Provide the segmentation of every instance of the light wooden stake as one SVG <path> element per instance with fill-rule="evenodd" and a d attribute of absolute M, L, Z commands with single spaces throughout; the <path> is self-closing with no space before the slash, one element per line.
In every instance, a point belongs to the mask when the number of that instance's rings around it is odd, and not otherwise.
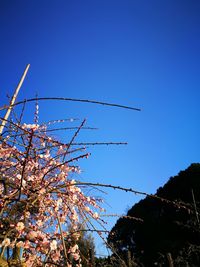
<path fill-rule="evenodd" d="M 0 127 L 0 135 L 2 134 L 4 127 L 9 117 L 10 113 L 12 109 L 12 105 L 14 104 L 20 89 L 22 85 L 27 73 L 30 66 L 30 65 L 29 63 L 26 67 L 26 68 L 23 74 L 19 83 L 18 84 L 16 90 L 15 88 L 15 93 L 14 93 L 10 102 L 10 104 L 7 110 L 3 120 L 2 121 Z"/>

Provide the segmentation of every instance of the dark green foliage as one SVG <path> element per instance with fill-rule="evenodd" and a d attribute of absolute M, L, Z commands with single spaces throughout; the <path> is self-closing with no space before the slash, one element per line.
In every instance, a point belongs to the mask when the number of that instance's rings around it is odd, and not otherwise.
<path fill-rule="evenodd" d="M 101 258 L 95 258 L 95 266 L 98 267 L 113 267 L 112 261 L 111 260 L 109 256 L 107 257 L 103 257 L 105 258 L 99 257 Z"/>
<path fill-rule="evenodd" d="M 95 266 L 95 247 L 94 240 L 90 232 L 87 231 L 84 227 L 80 225 L 77 231 L 78 232 L 72 232 L 74 231 L 70 228 L 69 227 L 69 232 L 71 232 L 70 238 L 67 241 L 65 245 L 66 245 L 66 249 L 67 251 L 69 250 L 72 245 L 72 247 L 76 244 L 77 244 L 79 248 L 79 252 L 81 260 L 82 267 L 91 267 Z M 75 260 L 68 254 L 70 262 L 71 262 L 72 266 L 73 267 L 77 266 L 78 262 L 78 261 Z M 76 234 L 80 235 L 79 236 L 79 238 L 77 241 Z M 63 263 L 66 264 L 66 262 Z"/>
<path fill-rule="evenodd" d="M 81 237 L 77 243 L 78 243 L 80 251 L 80 253 L 82 261 L 82 267 L 87 267 L 92 266 L 90 267 L 94 266 L 95 258 L 95 249 L 94 240 L 91 234 L 88 233 L 83 231 L 81 234 Z"/>
<path fill-rule="evenodd" d="M 130 255 L 129 251 L 126 256 L 127 256 L 126 261 L 120 258 L 121 257 L 116 257 L 116 255 L 109 256 L 104 258 L 96 258 L 95 261 L 95 267 L 136 267 L 137 265 L 133 262 L 131 258 L 129 260 Z"/>
<path fill-rule="evenodd" d="M 109 234 L 108 241 L 115 251 L 127 262 L 127 252 L 131 253 L 132 262 L 139 266 L 162 266 L 193 267 L 200 266 L 200 226 L 198 220 L 198 216 L 195 212 L 192 191 L 195 198 L 195 203 L 199 212 L 200 210 L 200 164 L 192 164 L 188 169 L 180 172 L 178 176 L 173 177 L 162 187 L 158 189 L 156 195 L 172 201 L 176 201 L 177 205 L 168 203 L 152 197 L 147 197 L 136 204 L 128 211 L 128 216 L 142 218 L 144 222 L 129 220 L 125 218 L 120 218 Z"/>

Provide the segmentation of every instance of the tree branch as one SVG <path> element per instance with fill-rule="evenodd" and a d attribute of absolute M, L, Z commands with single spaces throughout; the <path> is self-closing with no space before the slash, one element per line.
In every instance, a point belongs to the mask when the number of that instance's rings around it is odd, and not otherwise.
<path fill-rule="evenodd" d="M 137 111 L 141 111 L 141 109 L 133 107 L 131 107 L 123 105 L 112 103 L 103 102 L 94 100 L 82 99 L 69 98 L 61 97 L 41 97 L 39 98 L 35 98 L 25 99 L 22 101 L 16 102 L 16 103 L 11 105 L 11 107 L 13 107 L 24 103 L 25 102 L 29 102 L 45 100 L 53 100 L 64 101 L 81 102 L 95 104 L 109 106 L 121 108 Z M 0 108 L 0 110 L 4 110 L 10 106 L 4 106 Z"/>

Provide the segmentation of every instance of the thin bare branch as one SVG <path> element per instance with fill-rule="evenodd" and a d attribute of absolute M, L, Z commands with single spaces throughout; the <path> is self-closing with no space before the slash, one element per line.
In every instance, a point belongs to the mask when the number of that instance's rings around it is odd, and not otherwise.
<path fill-rule="evenodd" d="M 74 134 L 71 140 L 67 146 L 66 152 L 63 158 L 64 161 L 66 155 L 68 151 L 71 146 L 71 145 L 74 141 L 78 134 L 82 128 L 86 121 L 86 119 L 84 119 L 81 124 L 78 128 L 76 132 Z"/>
<path fill-rule="evenodd" d="M 63 234 L 60 220 L 58 216 L 57 215 L 57 219 L 60 232 L 61 235 L 63 248 L 64 252 L 65 260 L 67 260 L 67 252 L 65 244 L 65 242 Z"/>
<path fill-rule="evenodd" d="M 71 146 L 88 146 L 92 145 L 90 146 L 97 145 L 126 145 L 129 143 L 125 142 L 82 142 L 78 143 L 72 143 Z M 14 123 L 12 121 L 6 120 L 7 121 L 8 121 L 13 125 L 16 127 L 17 127 L 23 131 L 25 131 L 23 132 L 29 134 L 32 133 L 28 130 L 21 127 L 21 126 Z M 69 145 L 67 143 L 63 143 L 59 141 L 55 140 L 51 140 L 53 144 L 54 143 L 58 145 L 62 145 L 67 146 Z M 37 137 L 41 138 L 41 136 L 35 133 L 34 132 L 34 136 Z M 45 141 L 48 141 L 48 138 L 42 137 Z M 0 117 L 0 120 L 5 120 L 5 119 Z"/>
<path fill-rule="evenodd" d="M 51 132 L 55 131 L 68 130 L 75 130 L 79 128 L 80 127 L 62 127 L 60 128 L 51 129 L 45 130 L 40 130 L 40 132 Z M 87 130 L 98 130 L 98 128 L 92 127 L 83 127 L 80 129 Z"/>
<path fill-rule="evenodd" d="M 194 206 L 195 212 L 196 217 L 199 228 L 200 228 L 200 224 L 198 210 L 197 209 L 196 202 L 194 194 L 193 189 L 191 189 L 192 197 Z"/>
<path fill-rule="evenodd" d="M 81 145 L 85 146 L 89 145 L 87 146 L 92 145 L 126 145 L 129 143 L 125 142 L 81 142 L 79 143 L 73 143 L 70 145 L 77 145 L 77 146 Z"/>
<path fill-rule="evenodd" d="M 120 186 L 116 186 L 109 184 L 96 183 L 84 182 L 79 182 L 78 180 L 78 182 L 71 184 L 67 185 L 70 186 L 77 185 L 81 186 L 83 185 L 88 186 L 105 187 L 120 190 L 127 192 L 130 192 L 135 194 L 144 195 L 144 196 L 160 200 L 161 201 L 170 204 L 172 204 L 178 208 L 182 208 L 188 211 L 192 211 L 191 209 L 182 204 L 175 201 L 169 200 L 158 196 L 154 194 L 149 194 L 145 192 L 138 191 L 131 188 L 125 188 Z"/>
<path fill-rule="evenodd" d="M 38 100 L 36 101 L 47 100 L 52 100 L 65 101 L 80 102 L 96 104 L 101 105 L 116 107 L 121 108 L 137 111 L 141 111 L 141 109 L 139 108 L 131 107 L 123 105 L 111 103 L 103 102 L 94 100 L 82 99 L 69 98 L 61 97 L 42 97 L 38 98 L 35 98 L 25 99 L 22 101 L 17 102 L 10 107 L 13 107 L 22 104 L 25 102 L 32 102 Z M 0 110 L 4 110 L 10 106 L 4 106 L 0 108 Z"/>
<path fill-rule="evenodd" d="M 34 135 L 33 130 L 30 136 L 29 143 L 27 147 L 26 154 L 22 167 L 21 180 L 19 191 L 18 201 L 19 199 L 20 201 L 22 186 L 23 184 L 24 174 L 27 162 L 29 156 L 29 152 L 31 148 L 33 136 Z"/>

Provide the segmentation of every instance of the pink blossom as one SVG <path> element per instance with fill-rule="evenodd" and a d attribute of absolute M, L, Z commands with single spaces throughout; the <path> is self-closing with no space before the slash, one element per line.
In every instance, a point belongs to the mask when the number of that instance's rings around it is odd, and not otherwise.
<path fill-rule="evenodd" d="M 10 245 L 10 243 L 11 243 L 9 238 L 5 238 L 2 243 L 1 246 L 6 247 Z"/>
<path fill-rule="evenodd" d="M 98 219 L 99 218 L 99 214 L 96 212 L 94 213 L 92 214 L 94 215 L 92 215 L 94 219 Z"/>
<path fill-rule="evenodd" d="M 54 240 L 50 243 L 50 249 L 52 250 L 56 250 L 57 248 L 57 242 L 58 241 Z"/>
<path fill-rule="evenodd" d="M 27 235 L 26 238 L 29 240 L 34 241 L 36 238 L 38 234 L 36 234 L 38 233 L 34 231 L 30 231 Z"/>
<path fill-rule="evenodd" d="M 18 222 L 16 226 L 16 231 L 17 229 L 20 233 L 25 227 L 23 222 Z"/>
<path fill-rule="evenodd" d="M 61 144 L 54 137 L 48 137 L 43 130 L 47 129 L 46 126 L 35 124 L 18 125 L 18 130 L 16 125 L 12 125 L 13 137 L 10 137 L 9 143 L 4 139 L 4 144 L 0 143 L 0 156 L 3 160 L 0 161 L 1 174 L 8 182 L 11 185 L 6 196 L 3 194 L 4 189 L 1 185 L 0 192 L 0 208 L 4 209 L 6 213 L 2 213 L 2 220 L 10 218 L 7 231 L 12 233 L 12 242 L 4 235 L 1 246 L 18 247 L 23 247 L 24 251 L 23 254 L 27 266 L 42 266 L 44 258 L 49 254 L 50 258 L 59 265 L 59 261 L 63 254 L 62 237 L 74 240 L 73 246 L 68 251 L 76 261 L 80 261 L 79 249 L 77 243 L 81 235 L 78 231 L 79 223 L 89 220 L 98 220 L 99 216 L 98 212 L 100 208 L 94 198 L 85 195 L 74 179 L 70 180 L 76 171 L 78 173 L 79 167 L 73 165 L 73 154 L 69 153 L 69 146 Z M 63 156 L 67 150 L 66 159 L 70 161 L 70 165 L 63 162 Z M 17 147 L 9 147 L 13 140 L 18 144 Z M 71 225 L 72 233 L 68 233 L 66 225 Z M 58 223 L 58 217 L 62 230 L 62 235 Z M 20 147 L 22 140 L 20 134 L 23 136 L 23 145 Z M 66 265 L 71 267 L 70 261 Z M 9 198 L 8 204 L 4 201 Z M 16 213 L 14 217 L 13 213 L 13 209 Z M 0 228 L 4 228 L 3 222 Z M 82 266 L 78 262 L 76 266 Z M 16 128 L 18 134 L 15 133 Z M 20 209 L 17 207 L 25 207 Z M 49 263 L 48 267 L 52 267 Z M 23 175 L 23 180 L 21 181 Z"/>
<path fill-rule="evenodd" d="M 59 260 L 61 255 L 60 256 L 60 251 L 57 251 L 53 253 L 51 257 L 52 257 L 52 259 L 56 262 Z"/>
<path fill-rule="evenodd" d="M 89 212 L 90 210 L 91 209 L 87 206 L 84 207 L 84 208 L 86 212 Z"/>
<path fill-rule="evenodd" d="M 22 241 L 20 241 L 16 243 L 16 247 L 24 247 L 24 242 Z"/>
<path fill-rule="evenodd" d="M 72 253 L 75 253 L 79 248 L 77 244 L 76 244 L 72 247 L 71 247 L 69 251 Z"/>
<path fill-rule="evenodd" d="M 80 258 L 80 254 L 78 253 L 73 253 L 71 254 L 75 261 L 78 261 Z"/>

